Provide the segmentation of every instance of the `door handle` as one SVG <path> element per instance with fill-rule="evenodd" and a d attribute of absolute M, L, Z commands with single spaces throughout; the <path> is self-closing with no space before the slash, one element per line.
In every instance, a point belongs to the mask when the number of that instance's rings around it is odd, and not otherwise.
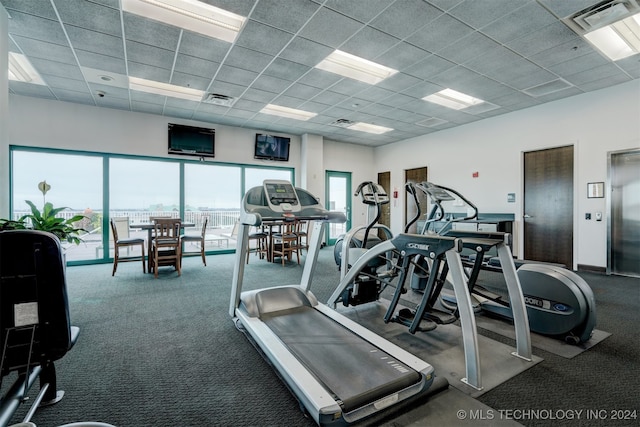
<path fill-rule="evenodd" d="M 523 217 L 525 219 L 531 218 L 533 217 L 527 214 L 524 214 Z"/>

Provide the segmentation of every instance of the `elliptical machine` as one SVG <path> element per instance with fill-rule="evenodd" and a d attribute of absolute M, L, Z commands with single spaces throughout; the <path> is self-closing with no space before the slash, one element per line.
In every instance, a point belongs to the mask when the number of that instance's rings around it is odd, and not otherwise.
<path fill-rule="evenodd" d="M 367 224 L 353 228 L 346 234 L 338 237 L 334 247 L 334 258 L 343 279 L 351 267 L 364 253 L 384 240 L 390 240 L 393 236 L 391 230 L 385 225 L 378 223 L 381 215 L 383 205 L 388 204 L 390 200 L 388 195 L 382 186 L 370 181 L 360 183 L 353 196 L 360 196 L 362 201 L 367 207 Z M 394 272 L 392 259 L 393 255 L 389 253 L 384 256 L 377 257 L 368 262 L 366 266 L 351 285 L 345 289 L 341 296 L 341 300 L 345 306 L 361 304 L 378 300 L 380 294 L 389 283 L 394 276 Z"/>
<path fill-rule="evenodd" d="M 531 331 L 561 339 L 572 345 L 587 341 L 591 336 L 596 323 L 595 298 L 589 285 L 579 276 L 573 272 L 557 265 L 539 262 L 519 260 L 517 274 L 523 293 Z M 498 294 L 489 291 L 476 283 L 480 270 L 493 271 L 502 271 L 500 260 L 487 254 L 487 249 L 473 245 L 473 239 L 504 237 L 506 233 L 488 232 L 456 231 L 451 227 L 451 223 L 477 218 L 477 207 L 455 190 L 430 183 L 424 182 L 415 186 L 427 195 L 434 206 L 423 228 L 423 234 L 432 233 L 461 238 L 468 252 L 475 251 L 463 261 L 468 279 L 469 290 L 481 311 L 512 321 L 512 316 L 510 302 Z M 443 206 L 444 202 L 461 203 L 475 213 L 463 218 L 445 210 Z M 440 297 L 440 304 L 452 310 L 456 310 L 456 301 L 454 295 L 442 293 Z M 416 276 L 411 285 L 414 290 L 420 290 L 424 279 Z"/>

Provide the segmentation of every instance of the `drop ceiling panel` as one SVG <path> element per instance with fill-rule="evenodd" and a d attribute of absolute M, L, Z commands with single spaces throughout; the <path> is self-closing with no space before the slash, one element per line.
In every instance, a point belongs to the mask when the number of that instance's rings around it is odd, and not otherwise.
<path fill-rule="evenodd" d="M 318 9 L 319 5 L 309 0 L 289 0 L 285 1 L 277 0 L 260 0 L 253 11 L 252 18 L 256 20 L 272 26 L 289 32 L 293 34 L 297 33 L 300 29 Z"/>
<path fill-rule="evenodd" d="M 214 62 L 199 58 L 186 55 L 178 54 L 175 60 L 174 71 L 185 73 L 205 78 L 211 80 L 220 66 L 219 63 Z"/>
<path fill-rule="evenodd" d="M 227 66 L 221 66 L 216 75 L 216 80 L 224 82 L 233 82 L 244 86 L 248 86 L 258 77 L 258 73 L 250 71 L 235 67 Z"/>
<path fill-rule="evenodd" d="M 453 62 L 460 64 L 466 63 L 473 59 L 483 55 L 486 51 L 491 50 L 500 46 L 500 44 L 486 36 L 478 32 L 472 32 L 453 43 L 437 51 L 437 54 Z"/>
<path fill-rule="evenodd" d="M 133 61 L 129 61 L 127 65 L 129 74 L 131 76 L 145 79 L 152 80 L 163 83 L 170 83 L 171 70 L 159 67 L 138 63 Z"/>
<path fill-rule="evenodd" d="M 558 22 L 554 22 L 537 32 L 531 33 L 507 43 L 507 46 L 519 54 L 525 57 L 530 57 L 542 51 L 547 50 L 571 41 L 575 39 L 575 33 L 562 23 Z"/>
<path fill-rule="evenodd" d="M 375 58 L 377 62 L 384 64 L 392 68 L 400 70 L 421 61 L 432 54 L 431 53 L 405 42 L 400 42 Z"/>
<path fill-rule="evenodd" d="M 203 77 L 177 71 L 174 71 L 171 77 L 170 83 L 174 85 L 205 91 L 206 91 L 210 84 L 211 80 L 210 78 Z"/>
<path fill-rule="evenodd" d="M 56 8 L 63 23 L 67 25 L 83 28 L 92 31 L 115 36 L 121 36 L 120 11 L 116 8 L 106 7 L 93 2 L 88 2 L 85 0 L 67 0 L 55 2 Z"/>
<path fill-rule="evenodd" d="M 554 16 L 535 2 L 528 2 L 526 5 L 518 9 L 498 20 L 482 28 L 482 32 L 501 43 L 507 43 L 513 40 L 536 31 L 540 31 L 545 27 L 557 21 Z"/>
<path fill-rule="evenodd" d="M 18 0 L 3 0 L 2 3 L 5 8 L 10 11 L 11 18 L 14 19 L 18 12 L 24 12 L 28 14 L 56 21 L 57 17 L 51 2 L 34 0 L 30 1 Z"/>
<path fill-rule="evenodd" d="M 423 49 L 431 52 L 435 52 L 448 46 L 454 43 L 458 40 L 470 34 L 474 31 L 471 27 L 448 15 L 442 15 L 419 30 L 407 39 L 407 41 Z"/>
<path fill-rule="evenodd" d="M 372 20 L 370 25 L 386 33 L 394 36 L 400 39 L 404 39 L 419 29 L 426 25 L 430 25 L 430 22 L 442 15 L 441 11 L 435 7 L 421 0 L 403 0 L 392 4 Z"/>
<path fill-rule="evenodd" d="M 356 33 L 339 48 L 341 50 L 368 60 L 374 60 L 382 52 L 386 51 L 399 43 L 399 39 L 371 27 L 365 27 Z"/>
<path fill-rule="evenodd" d="M 127 74 L 126 65 L 124 59 L 85 51 L 76 48 L 75 53 L 78 59 L 80 66 L 103 70 L 120 74 Z"/>
<path fill-rule="evenodd" d="M 64 33 L 62 25 L 58 21 L 15 11 L 10 10 L 11 17 L 8 21 L 9 31 L 12 36 L 22 36 L 29 38 L 67 46 L 68 43 Z M 54 13 L 53 19 L 56 19 Z"/>
<path fill-rule="evenodd" d="M 78 49 L 124 59 L 124 50 L 122 37 L 91 31 L 83 28 L 66 25 L 65 28 L 74 49 Z"/>
<path fill-rule="evenodd" d="M 273 62 L 268 65 L 266 69 L 264 69 L 264 74 L 267 75 L 291 81 L 295 81 L 311 70 L 311 67 L 286 60 L 277 57 Z"/>
<path fill-rule="evenodd" d="M 436 55 L 431 55 L 422 61 L 405 69 L 406 73 L 420 79 L 429 80 L 430 78 L 456 66 L 455 63 Z"/>
<path fill-rule="evenodd" d="M 368 22 L 390 5 L 392 3 L 388 0 L 367 0 L 365 5 L 362 4 L 355 1 L 333 0 L 327 0 L 324 5 L 329 8 L 340 12 L 361 22 Z"/>
<path fill-rule="evenodd" d="M 32 58 L 31 61 L 32 65 L 37 69 L 47 70 L 47 76 L 55 76 L 79 80 L 84 80 L 84 77 L 79 67 L 73 64 L 68 64 L 44 59 Z"/>
<path fill-rule="evenodd" d="M 132 41 L 144 44 L 158 47 L 169 50 L 175 50 L 178 46 L 181 32 L 179 28 L 129 13 L 123 12 L 124 32 L 127 42 Z"/>
<path fill-rule="evenodd" d="M 283 49 L 290 41 L 293 35 L 292 34 L 269 26 L 253 20 L 249 20 L 246 24 L 242 32 L 236 40 L 236 45 L 271 55 L 275 55 Z"/>
<path fill-rule="evenodd" d="M 15 36 L 14 39 L 16 43 L 20 46 L 23 53 L 31 58 L 43 59 L 65 63 L 76 63 L 75 58 L 71 49 L 67 46 L 19 36 Z"/>
<path fill-rule="evenodd" d="M 238 46 L 234 46 L 226 58 L 223 64 L 255 72 L 261 72 L 273 59 L 272 57 L 266 54 L 255 51 Z"/>
<path fill-rule="evenodd" d="M 453 7 L 449 12 L 459 20 L 476 29 L 482 28 L 515 10 L 527 4 L 530 0 L 494 0 L 488 1 L 466 0 Z"/>
<path fill-rule="evenodd" d="M 181 35 L 179 51 L 184 54 L 217 62 L 222 62 L 227 54 L 232 45 L 229 43 L 223 41 L 202 36 L 198 34 L 184 30 Z"/>
<path fill-rule="evenodd" d="M 363 27 L 362 23 L 330 9 L 321 8 L 304 27 L 300 32 L 300 36 L 313 40 L 330 47 L 337 48 L 345 42 L 346 40 Z"/>

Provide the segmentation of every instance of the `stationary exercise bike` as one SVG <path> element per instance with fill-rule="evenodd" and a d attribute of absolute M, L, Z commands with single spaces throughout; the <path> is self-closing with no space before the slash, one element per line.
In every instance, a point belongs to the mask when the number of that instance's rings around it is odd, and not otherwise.
<path fill-rule="evenodd" d="M 340 270 L 342 280 L 354 263 L 371 248 L 385 240 L 391 239 L 393 235 L 390 229 L 385 225 L 378 223 L 382 212 L 382 206 L 389 203 L 389 197 L 382 186 L 367 180 L 359 185 L 353 195 L 361 197 L 362 202 L 367 206 L 367 224 L 353 228 L 346 234 L 338 237 L 334 247 L 334 259 Z M 393 261 L 393 253 L 388 253 L 371 260 L 350 286 L 345 289 L 341 296 L 341 301 L 345 306 L 361 304 L 378 300 L 380 294 L 394 277 Z"/>
<path fill-rule="evenodd" d="M 517 259 L 517 275 L 524 297 L 531 331 L 565 340 L 569 344 L 577 344 L 587 341 L 591 336 L 596 323 L 595 299 L 591 288 L 580 276 L 569 270 L 558 265 Z M 464 262 L 470 293 L 477 303 L 478 308 L 488 314 L 511 320 L 512 316 L 510 302 L 503 297 L 480 286 L 476 282 L 481 270 L 502 272 L 501 259 L 491 256 L 489 248 L 474 245 L 474 239 L 483 238 L 500 238 L 508 240 L 510 236 L 504 233 L 460 231 L 454 229 L 453 223 L 477 218 L 477 207 L 455 190 L 427 182 L 423 182 L 415 187 L 429 197 L 433 207 L 422 231 L 426 234 L 437 234 L 461 238 L 468 254 Z M 454 295 L 441 293 L 440 302 L 443 306 L 451 310 L 456 310 L 456 301 Z M 451 211 L 447 212 L 442 204 L 448 203 L 458 206 L 458 211 L 463 209 L 474 213 L 463 218 Z M 420 290 L 423 279 L 417 277 L 412 283 L 413 290 Z"/>

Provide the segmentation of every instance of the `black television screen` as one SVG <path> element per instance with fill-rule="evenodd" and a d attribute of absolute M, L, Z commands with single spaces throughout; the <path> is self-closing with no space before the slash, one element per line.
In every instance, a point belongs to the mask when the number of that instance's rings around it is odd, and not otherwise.
<path fill-rule="evenodd" d="M 189 155 L 203 157 L 215 157 L 215 129 L 197 127 L 168 123 L 168 154 Z"/>
<path fill-rule="evenodd" d="M 289 155 L 290 138 L 263 134 L 256 134 L 254 158 L 259 159 L 263 159 L 279 161 L 288 161 Z"/>

